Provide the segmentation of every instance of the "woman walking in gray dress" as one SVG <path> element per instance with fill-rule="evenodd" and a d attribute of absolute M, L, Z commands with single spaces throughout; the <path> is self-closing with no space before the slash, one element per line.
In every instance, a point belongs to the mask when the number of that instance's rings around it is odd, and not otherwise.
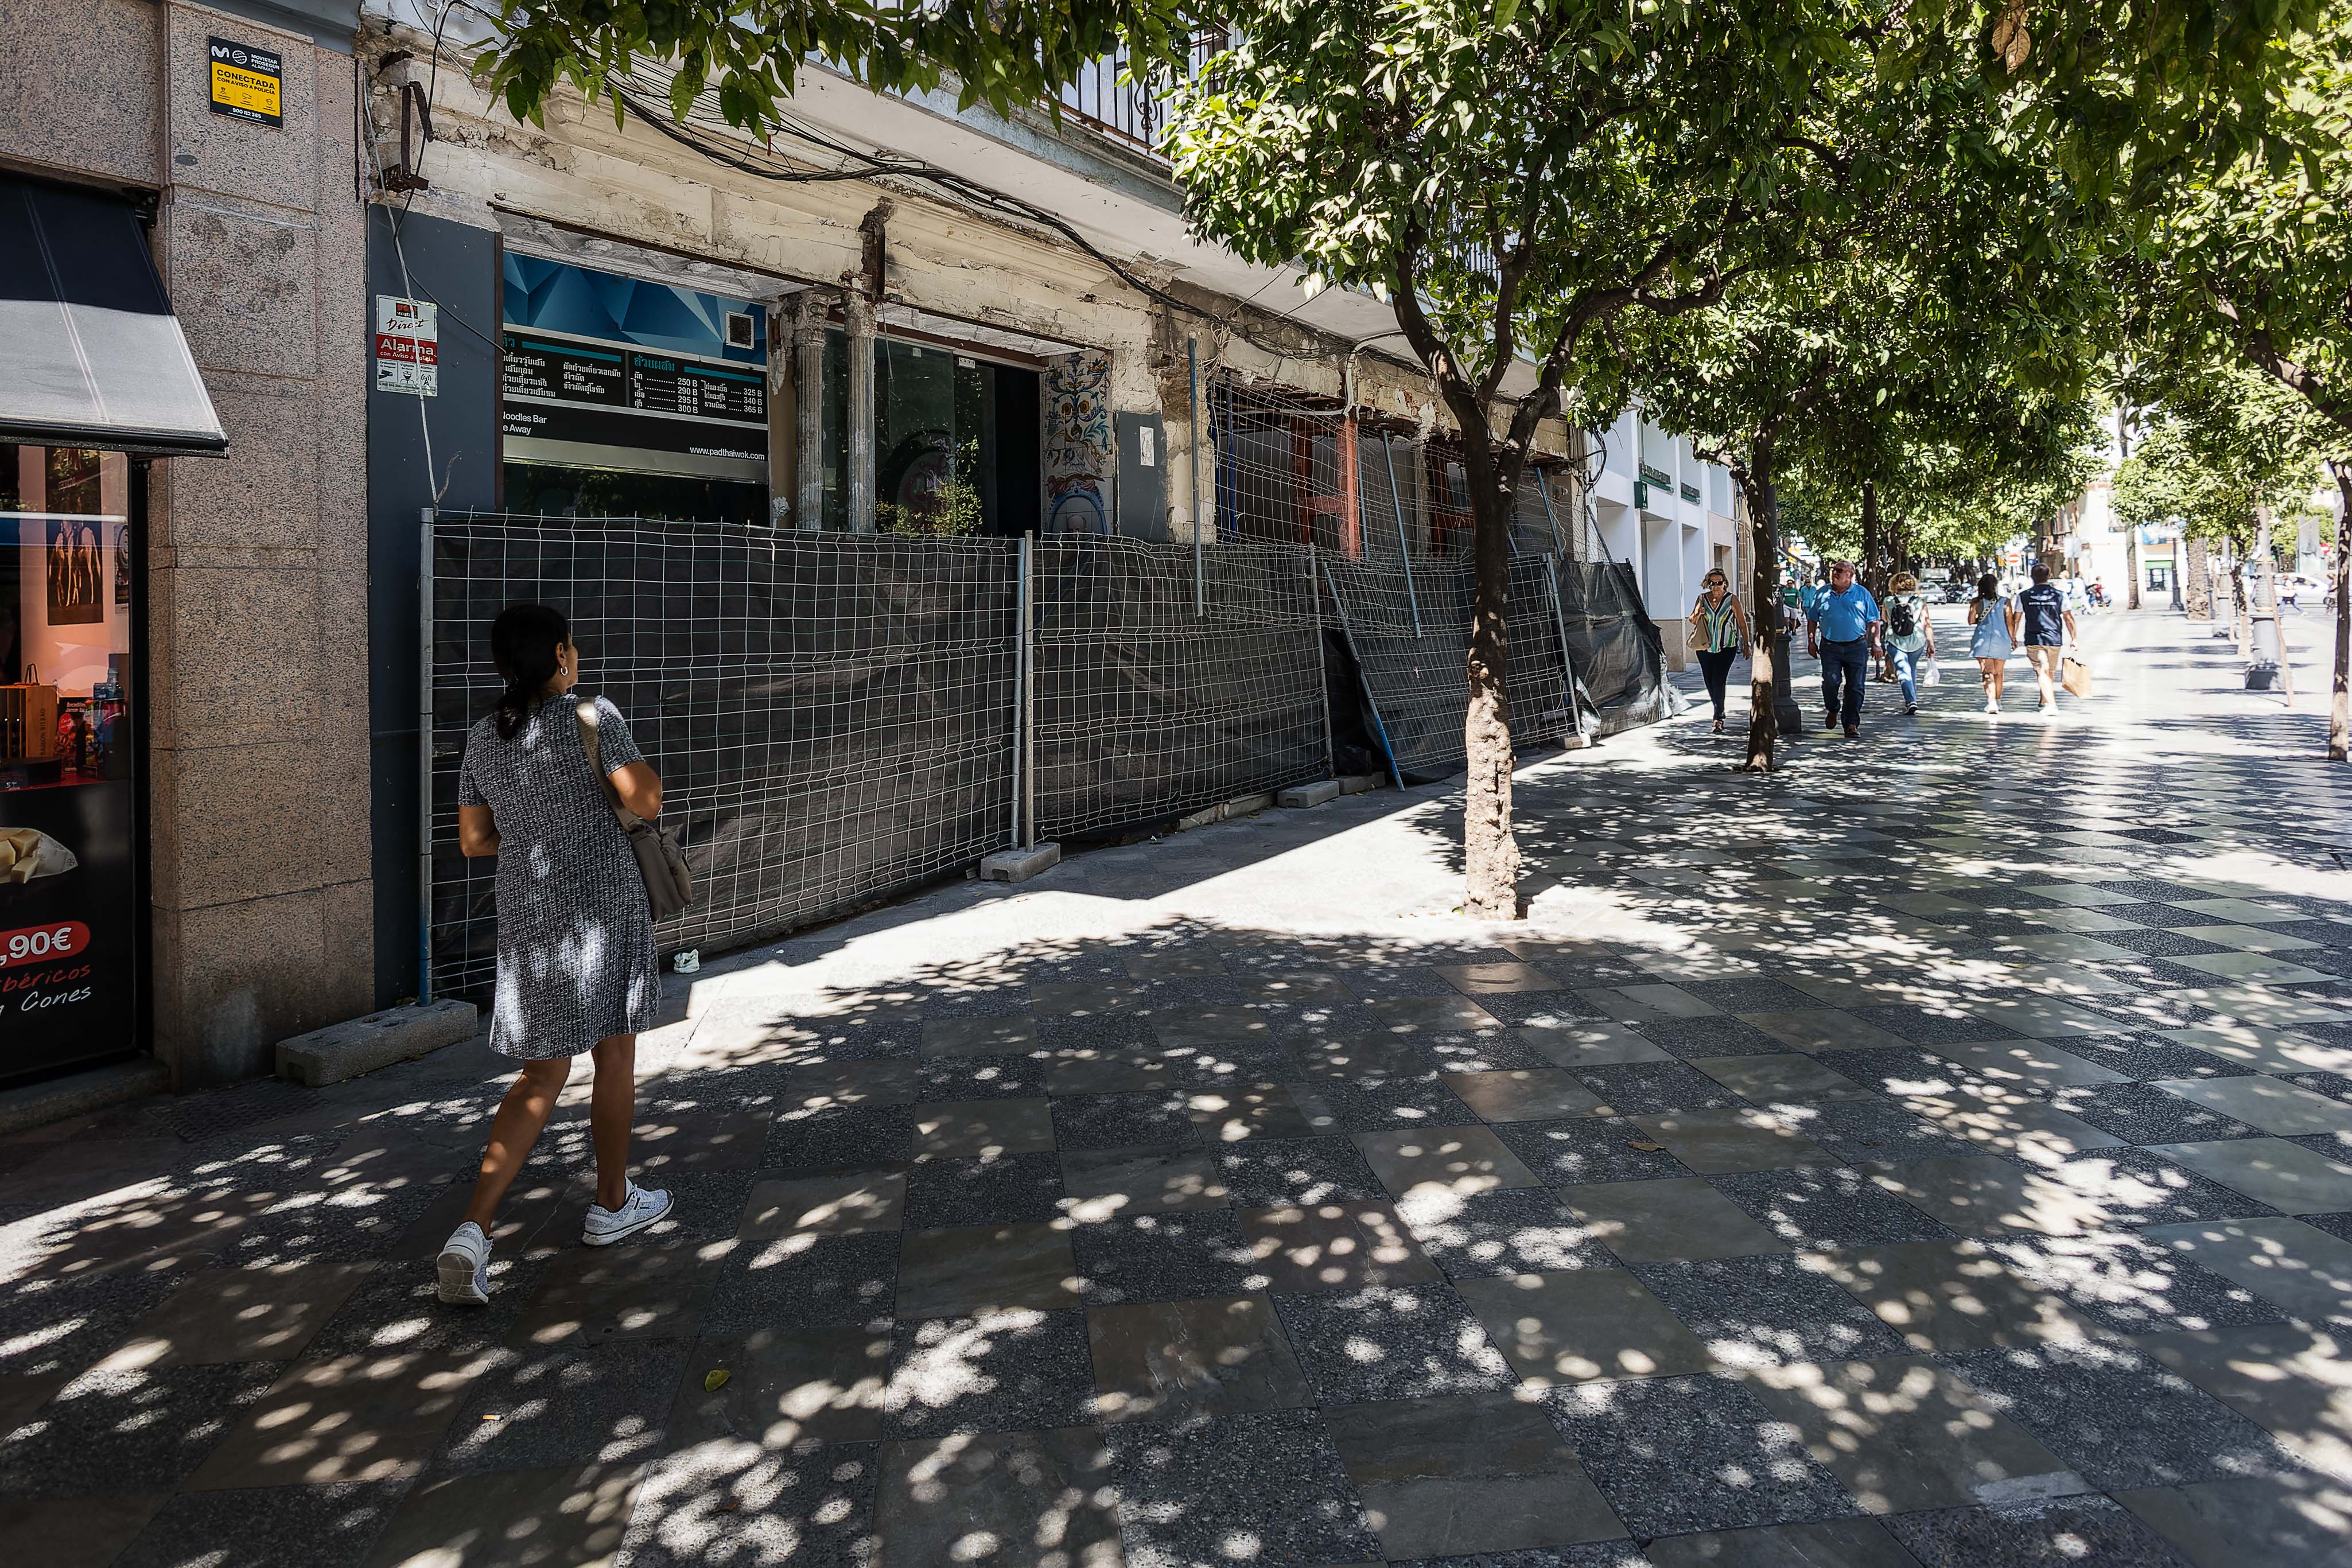
<path fill-rule="evenodd" d="M 545 1124 L 577 1055 L 593 1054 L 591 1125 L 598 1183 L 582 1240 L 605 1246 L 645 1229 L 670 1209 L 668 1194 L 639 1188 L 627 1177 L 636 1032 L 656 1023 L 660 995 L 651 915 L 638 864 L 612 811 L 606 787 L 636 817 L 657 817 L 662 790 L 616 707 L 602 697 L 582 703 L 569 695 L 579 678 L 579 658 L 563 615 L 546 605 L 524 604 L 504 609 L 491 627 L 492 660 L 508 683 L 492 714 L 469 731 L 459 780 L 459 842 L 467 857 L 496 856 L 497 962 L 490 1046 L 523 1064 L 494 1120 L 470 1205 L 436 1261 L 440 1300 L 478 1304 L 488 1301 L 488 1233 L 499 1204 Z M 604 778 L 591 765 L 583 731 L 593 726 Z"/>

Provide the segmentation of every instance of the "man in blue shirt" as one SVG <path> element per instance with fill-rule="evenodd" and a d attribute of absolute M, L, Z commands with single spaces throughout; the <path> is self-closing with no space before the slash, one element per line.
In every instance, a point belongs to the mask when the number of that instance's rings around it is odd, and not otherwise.
<path fill-rule="evenodd" d="M 1857 738 L 1870 658 L 1878 643 L 1881 626 L 1880 612 L 1871 593 L 1857 582 L 1852 562 L 1832 560 L 1829 586 L 1808 608 L 1808 652 L 1821 658 L 1826 727 L 1842 722 L 1845 737 Z"/>

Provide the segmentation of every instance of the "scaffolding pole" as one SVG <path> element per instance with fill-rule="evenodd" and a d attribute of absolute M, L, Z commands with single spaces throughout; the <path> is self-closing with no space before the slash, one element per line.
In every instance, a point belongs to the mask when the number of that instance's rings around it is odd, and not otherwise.
<path fill-rule="evenodd" d="M 1416 639 L 1423 635 L 1410 555 L 1400 490 L 1393 464 L 1393 441 L 1383 433 L 1381 443 L 1391 497 L 1402 564 L 1414 625 Z"/>
<path fill-rule="evenodd" d="M 419 622 L 420 636 L 418 718 L 418 842 L 417 1002 L 420 1006 L 432 1001 L 433 824 L 435 572 L 434 569 L 436 509 L 428 506 L 420 510 Z"/>

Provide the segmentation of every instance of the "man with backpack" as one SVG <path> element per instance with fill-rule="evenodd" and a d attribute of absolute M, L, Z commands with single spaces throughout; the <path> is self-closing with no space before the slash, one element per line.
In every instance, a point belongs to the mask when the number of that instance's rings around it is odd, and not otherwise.
<path fill-rule="evenodd" d="M 2049 567 L 2037 563 L 2032 570 L 2032 586 L 2018 596 L 2026 654 L 2036 677 L 2040 700 L 2038 711 L 2045 716 L 2056 710 L 2055 685 L 2061 674 L 2063 649 L 2067 640 L 2080 638 L 2074 616 L 2063 591 L 2052 583 Z"/>
<path fill-rule="evenodd" d="M 1853 563 L 1837 559 L 1831 562 L 1830 585 L 1807 606 L 1809 653 L 1821 658 L 1825 726 L 1841 724 L 1845 737 L 1857 738 L 1871 653 L 1878 643 L 1881 622 L 1878 606 L 1868 590 L 1856 581 Z"/>

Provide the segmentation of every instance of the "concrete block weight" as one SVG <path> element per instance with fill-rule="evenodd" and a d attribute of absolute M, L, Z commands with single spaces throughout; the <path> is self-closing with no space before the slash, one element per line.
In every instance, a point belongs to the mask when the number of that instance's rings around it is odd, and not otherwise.
<path fill-rule="evenodd" d="M 1062 856 L 1058 842 L 1047 842 L 1026 849 L 1003 851 L 983 858 L 979 868 L 982 879 L 1015 883 L 1026 881 L 1058 863 Z"/>
<path fill-rule="evenodd" d="M 322 1087 L 473 1039 L 479 1027 L 475 1005 L 454 999 L 390 1009 L 280 1041 L 275 1050 L 278 1076 L 308 1087 Z"/>

